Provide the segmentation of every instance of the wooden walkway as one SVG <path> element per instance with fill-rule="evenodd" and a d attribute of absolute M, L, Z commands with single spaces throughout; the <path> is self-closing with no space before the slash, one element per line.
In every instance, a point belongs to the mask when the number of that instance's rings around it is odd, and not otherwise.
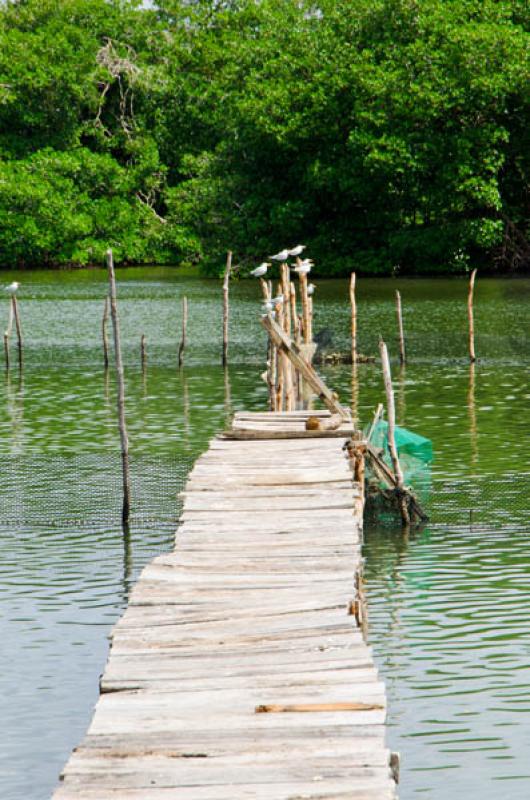
<path fill-rule="evenodd" d="M 340 800 L 389 800 L 396 797 L 385 741 L 385 692 L 352 610 L 357 575 L 361 565 L 362 501 L 342 448 L 345 436 L 305 437 L 303 414 L 243 414 L 236 417 L 233 429 L 272 437 L 256 440 L 217 438 L 196 464 L 186 486 L 184 510 L 174 552 L 156 558 L 143 572 L 124 615 L 114 629 L 111 650 L 92 724 L 85 738 L 69 760 L 54 800 Z M 277 438 L 289 430 L 292 438 Z"/>

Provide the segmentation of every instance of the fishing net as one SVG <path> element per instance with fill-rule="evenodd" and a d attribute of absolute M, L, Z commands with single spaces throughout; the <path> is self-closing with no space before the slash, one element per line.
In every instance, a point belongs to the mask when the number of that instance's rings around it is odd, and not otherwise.
<path fill-rule="evenodd" d="M 403 471 L 405 484 L 414 486 L 417 481 L 423 484 L 430 474 L 430 465 L 433 460 L 433 454 L 432 441 L 409 430 L 395 426 L 395 441 L 401 466 Z M 388 445 L 388 422 L 381 420 L 376 423 L 369 442 L 381 453 L 382 458 L 388 466 L 392 467 Z"/>
<path fill-rule="evenodd" d="M 422 509 L 429 498 L 431 485 L 431 473 L 430 466 L 433 460 L 432 442 L 428 439 L 404 428 L 395 427 L 395 441 L 405 484 L 413 493 Z M 387 517 L 393 518 L 400 513 L 399 493 L 380 480 L 381 476 L 375 473 L 373 463 L 368 458 L 367 465 L 367 480 L 366 513 L 368 517 L 385 519 Z M 388 422 L 379 419 L 370 430 L 364 433 L 382 461 L 393 471 L 388 442 Z"/>

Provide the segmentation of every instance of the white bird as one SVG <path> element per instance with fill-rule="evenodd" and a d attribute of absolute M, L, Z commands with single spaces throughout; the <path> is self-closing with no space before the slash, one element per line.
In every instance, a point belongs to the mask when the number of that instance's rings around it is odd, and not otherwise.
<path fill-rule="evenodd" d="M 300 255 L 306 247 L 305 245 L 298 245 L 289 251 L 289 255 L 295 257 Z"/>
<path fill-rule="evenodd" d="M 307 290 L 307 294 L 309 295 L 313 295 L 314 292 L 316 287 L 315 284 L 312 283 L 308 285 Z"/>
<path fill-rule="evenodd" d="M 14 295 L 17 291 L 20 285 L 18 281 L 14 281 L 9 285 L 4 287 L 4 291 L 12 295 Z"/>
<path fill-rule="evenodd" d="M 251 275 L 257 278 L 263 277 L 265 275 L 270 264 L 269 262 L 264 262 L 250 272 Z"/>
<path fill-rule="evenodd" d="M 296 267 L 294 267 L 294 271 L 300 274 L 308 274 L 313 266 L 313 262 L 309 259 L 305 259 L 303 260 L 299 260 Z"/>
<path fill-rule="evenodd" d="M 273 307 L 284 302 L 284 297 L 282 294 L 270 299 L 269 303 L 270 302 L 273 306 Z"/>
<path fill-rule="evenodd" d="M 287 260 L 291 254 L 291 251 L 287 249 L 284 249 L 274 255 L 268 257 L 272 259 L 273 260 L 283 262 Z"/>

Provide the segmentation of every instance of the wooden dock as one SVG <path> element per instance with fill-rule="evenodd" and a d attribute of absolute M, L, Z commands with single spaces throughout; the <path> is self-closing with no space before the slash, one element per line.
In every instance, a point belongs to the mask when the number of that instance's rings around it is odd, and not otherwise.
<path fill-rule="evenodd" d="M 362 497 L 342 448 L 349 430 L 308 437 L 304 428 L 306 413 L 292 413 L 236 415 L 231 438 L 216 437 L 190 473 L 174 552 L 158 557 L 144 569 L 125 613 L 114 629 L 109 660 L 101 684 L 102 692 L 88 733 L 67 764 L 54 800 L 354 800 L 389 800 L 397 796 L 385 740 L 385 693 L 359 625 L 359 599 L 355 592 L 361 565 Z"/>

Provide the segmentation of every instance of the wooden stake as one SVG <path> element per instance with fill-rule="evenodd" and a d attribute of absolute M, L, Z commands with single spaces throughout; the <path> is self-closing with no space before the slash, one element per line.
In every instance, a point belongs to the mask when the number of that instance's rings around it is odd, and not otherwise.
<path fill-rule="evenodd" d="M 17 340 L 18 356 L 19 366 L 21 369 L 23 362 L 23 341 L 22 332 L 16 297 L 13 295 L 11 299 L 15 324 L 17 335 Z"/>
<path fill-rule="evenodd" d="M 336 394 L 330 390 L 318 375 L 312 366 L 303 357 L 300 352 L 300 348 L 286 336 L 282 326 L 274 321 L 271 316 L 267 315 L 261 318 L 262 324 L 268 332 L 277 347 L 291 362 L 331 412 L 340 414 L 345 421 L 351 421 L 351 415 L 349 410 L 343 407 L 339 402 Z"/>
<path fill-rule="evenodd" d="M 9 315 L 8 324 L 7 328 L 4 333 L 4 342 L 5 362 L 5 366 L 8 371 L 10 367 L 10 353 L 9 344 L 12 331 L 13 321 L 13 307 L 10 299 L 9 306 Z"/>
<path fill-rule="evenodd" d="M 404 330 L 403 325 L 402 314 L 401 299 L 400 292 L 396 290 L 396 310 L 398 323 L 399 341 L 400 363 L 404 365 L 406 360 L 405 347 Z"/>
<path fill-rule="evenodd" d="M 357 360 L 357 321 L 356 298 L 355 294 L 356 280 L 356 273 L 352 272 L 350 280 L 350 292 L 351 314 L 351 354 L 352 364 L 355 364 Z"/>
<path fill-rule="evenodd" d="M 272 286 L 270 281 L 266 282 L 263 278 L 259 278 L 264 300 L 266 301 L 271 299 L 272 295 Z"/>
<path fill-rule="evenodd" d="M 295 341 L 297 345 L 301 345 L 301 340 L 300 319 L 297 312 L 296 294 L 296 290 L 294 282 L 290 282 L 290 293 L 291 315 L 293 323 L 293 329 Z"/>
<path fill-rule="evenodd" d="M 468 311 L 469 333 L 469 356 L 471 362 L 475 362 L 476 358 L 475 352 L 474 331 L 474 318 L 473 309 L 474 287 L 477 269 L 474 269 L 471 274 L 469 283 L 468 298 Z"/>
<path fill-rule="evenodd" d="M 129 447 L 125 411 L 125 393 L 124 374 L 122 358 L 119 320 L 117 306 L 115 277 L 112 251 L 110 248 L 107 252 L 107 261 L 110 289 L 110 309 L 113 327 L 115 360 L 117 377 L 118 399 L 117 398 L 119 426 L 121 445 L 123 488 L 122 522 L 128 522 L 130 514 L 130 493 L 131 495 L 129 464 Z"/>
<path fill-rule="evenodd" d="M 387 415 L 388 429 L 387 433 L 389 450 L 396 482 L 396 486 L 400 495 L 400 507 L 403 523 L 408 525 L 410 521 L 404 489 L 404 478 L 399 459 L 395 442 L 395 407 L 394 398 L 388 353 L 385 342 L 381 339 L 379 344 L 383 373 L 387 402 Z"/>
<path fill-rule="evenodd" d="M 228 363 L 228 347 L 229 325 L 229 283 L 232 266 L 232 252 L 228 251 L 225 271 L 223 281 L 223 341 L 222 364 L 225 368 Z"/>
<path fill-rule="evenodd" d="M 142 334 L 141 339 L 141 343 L 140 347 L 141 351 L 141 361 L 142 369 L 145 370 L 147 361 L 146 344 L 146 338 L 145 334 Z"/>
<path fill-rule="evenodd" d="M 282 308 L 283 314 L 283 327 L 284 331 L 289 338 L 291 337 L 291 298 L 289 269 L 287 264 L 281 264 L 281 276 L 283 300 L 284 300 Z M 285 357 L 283 358 L 284 376 L 285 411 L 293 411 L 295 407 L 295 400 L 293 384 L 293 369 L 289 360 Z"/>
<path fill-rule="evenodd" d="M 188 306 L 187 297 L 183 295 L 182 302 L 182 336 L 179 348 L 178 355 L 178 364 L 179 368 L 183 365 L 184 359 L 184 353 L 187 341 L 187 333 L 188 311 Z"/>
<path fill-rule="evenodd" d="M 303 340 L 305 344 L 310 344 L 312 341 L 312 333 L 311 328 L 309 306 L 307 290 L 307 275 L 304 273 L 299 273 L 300 294 L 301 298 L 303 327 Z M 301 262 L 298 258 L 297 262 Z"/>
<path fill-rule="evenodd" d="M 284 390 L 285 368 L 285 354 L 277 347 L 277 343 L 273 339 L 273 343 L 277 348 L 276 371 L 276 411 L 284 411 Z M 278 304 L 275 309 L 277 322 L 279 327 L 283 331 L 284 322 L 283 317 L 283 304 Z M 278 294 L 281 294 L 281 287 L 278 287 Z"/>
<path fill-rule="evenodd" d="M 109 350 L 107 329 L 107 325 L 109 313 L 109 297 L 106 295 L 102 320 L 102 340 L 103 344 L 104 366 L 105 369 L 108 369 L 109 363 Z"/>

